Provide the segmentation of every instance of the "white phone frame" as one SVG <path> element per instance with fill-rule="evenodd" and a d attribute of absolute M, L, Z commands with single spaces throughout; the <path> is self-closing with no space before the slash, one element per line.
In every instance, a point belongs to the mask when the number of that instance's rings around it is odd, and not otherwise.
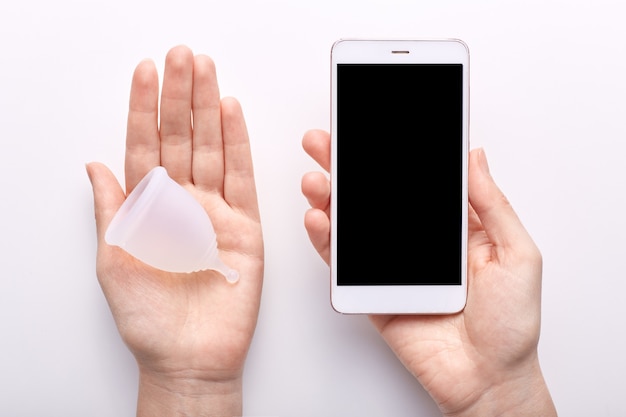
<path fill-rule="evenodd" d="M 461 285 L 383 285 L 361 286 L 350 285 L 344 286 L 337 285 L 337 277 L 335 268 L 337 257 L 335 241 L 337 226 L 333 219 L 337 218 L 336 199 L 331 198 L 331 305 L 336 312 L 348 314 L 451 314 L 459 312 L 465 307 L 467 296 L 467 238 L 468 200 L 467 181 L 469 142 L 469 49 L 463 41 L 456 39 L 340 39 L 333 44 L 331 51 L 331 186 L 332 197 L 337 194 L 336 183 L 333 179 L 336 174 L 333 169 L 337 165 L 336 131 L 337 87 L 336 80 L 337 64 L 346 63 L 382 64 L 390 63 L 462 64 L 463 68 L 463 141 L 462 230 Z"/>

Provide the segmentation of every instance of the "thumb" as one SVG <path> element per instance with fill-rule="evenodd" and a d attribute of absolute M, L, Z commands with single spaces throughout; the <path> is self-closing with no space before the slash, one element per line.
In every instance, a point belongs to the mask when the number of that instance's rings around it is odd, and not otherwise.
<path fill-rule="evenodd" d="M 522 224 L 507 198 L 495 183 L 490 173 L 485 153 L 481 147 L 470 152 L 469 165 L 468 189 L 470 204 L 478 216 L 491 242 L 500 247 L 515 249 L 531 244 L 534 246 L 532 239 Z"/>
<path fill-rule="evenodd" d="M 97 234 L 99 243 L 103 242 L 106 229 L 117 211 L 124 201 L 126 197 L 119 183 L 111 171 L 104 165 L 95 161 L 86 165 L 86 170 L 92 186 L 94 198 L 94 206 Z"/>

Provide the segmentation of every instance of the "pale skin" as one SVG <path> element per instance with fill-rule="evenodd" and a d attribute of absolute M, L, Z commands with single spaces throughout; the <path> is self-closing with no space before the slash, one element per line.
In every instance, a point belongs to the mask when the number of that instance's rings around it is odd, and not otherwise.
<path fill-rule="evenodd" d="M 127 127 L 125 166 L 125 192 L 108 168 L 99 163 L 89 163 L 86 168 L 93 187 L 98 244 L 97 259 L 97 276 L 122 338 L 136 359 L 140 374 L 137 416 L 242 416 L 242 377 L 244 364 L 257 322 L 264 268 L 264 248 L 248 134 L 240 104 L 233 98 L 220 98 L 214 62 L 206 55 L 195 55 L 187 46 L 176 46 L 167 53 L 159 107 L 159 78 L 153 61 L 143 60 L 136 68 L 132 80 Z M 104 234 L 114 214 L 137 183 L 150 169 L 159 165 L 164 166 L 171 177 L 183 186 L 204 206 L 212 221 L 217 237 L 221 260 L 239 272 L 240 280 L 233 285 L 218 272 L 210 270 L 191 274 L 178 274 L 161 271 L 144 264 L 120 249 L 106 244 Z"/>
<path fill-rule="evenodd" d="M 541 371 L 537 351 L 540 332 L 542 256 L 508 201 L 491 177 L 484 151 L 476 148 L 469 153 L 469 180 L 468 296 L 466 308 L 459 314 L 436 316 L 399 315 L 370 315 L 370 320 L 399 359 L 431 396 L 444 416 L 465 417 L 516 416 L 549 417 L 558 415 Z M 302 143 L 304 149 L 326 172 L 307 172 L 302 179 L 302 191 L 311 207 L 305 214 L 305 226 L 313 246 L 328 265 L 330 257 L 330 202 L 331 190 L 328 175 L 330 168 L 330 135 L 321 129 L 305 132 Z"/>

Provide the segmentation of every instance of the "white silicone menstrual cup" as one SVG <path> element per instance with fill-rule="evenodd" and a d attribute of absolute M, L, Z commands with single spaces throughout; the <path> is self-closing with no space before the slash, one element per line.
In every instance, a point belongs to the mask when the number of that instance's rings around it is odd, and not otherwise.
<path fill-rule="evenodd" d="M 197 200 L 186 190 L 168 176 L 165 168 L 159 166 L 154 168 L 143 178 L 129 195 L 112 220 L 105 234 L 105 240 L 108 244 L 119 246 L 138 259 L 149 265 L 165 271 L 190 273 L 208 269 L 215 270 L 223 274 L 229 282 L 236 282 L 239 277 L 238 272 L 225 265 L 219 258 L 215 231 L 207 213 Z"/>

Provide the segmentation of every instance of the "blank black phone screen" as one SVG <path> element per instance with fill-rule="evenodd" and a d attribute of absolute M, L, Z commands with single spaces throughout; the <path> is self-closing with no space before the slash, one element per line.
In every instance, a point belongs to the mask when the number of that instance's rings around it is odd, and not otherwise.
<path fill-rule="evenodd" d="M 463 68 L 461 64 L 337 64 L 336 147 L 337 151 L 336 194 L 331 198 L 337 198 L 337 285 L 460 285 L 462 264 L 463 108 Z"/>

